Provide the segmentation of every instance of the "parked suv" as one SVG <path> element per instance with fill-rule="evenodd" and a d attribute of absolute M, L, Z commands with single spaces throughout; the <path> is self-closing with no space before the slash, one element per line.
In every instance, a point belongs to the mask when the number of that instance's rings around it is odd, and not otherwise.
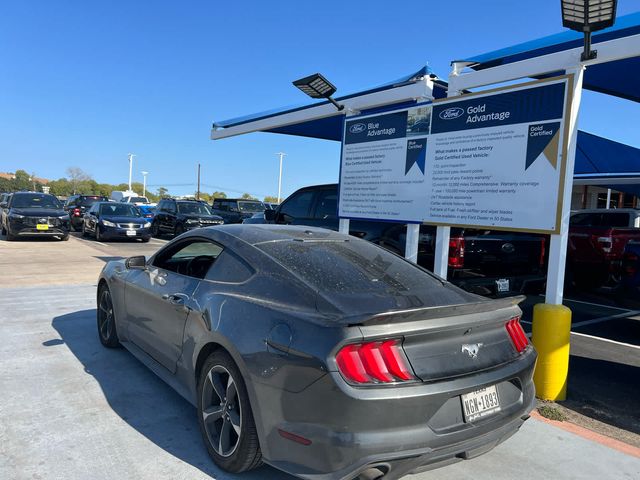
<path fill-rule="evenodd" d="M 239 199 L 226 199 L 214 199 L 213 204 L 213 213 L 222 217 L 226 223 L 242 223 L 244 219 L 252 217 L 256 213 L 263 213 L 267 208 L 263 202 L 257 200 Z"/>
<path fill-rule="evenodd" d="M 197 201 L 167 199 L 163 199 L 158 203 L 151 228 L 151 232 L 153 236 L 158 236 L 164 233 L 169 233 L 177 235 L 192 229 L 223 224 L 224 220 L 219 216 L 213 215 L 210 207 L 205 203 Z"/>
<path fill-rule="evenodd" d="M 519 293 L 537 293 L 542 291 L 546 280 L 546 237 L 542 235 L 512 232 L 502 232 L 485 229 L 472 229 L 452 228 L 448 256 L 448 279 L 466 290 L 486 296 L 504 296 Z M 274 210 L 266 210 L 264 216 L 267 223 L 308 225 L 338 230 L 337 208 L 338 198 L 338 184 L 330 184 L 303 188 L 295 192 Z M 350 220 L 350 234 L 377 244 L 399 255 L 405 255 L 406 225 L 389 222 Z M 418 264 L 430 270 L 434 268 L 436 227 L 423 224 L 420 228 Z M 252 218 L 248 223 L 259 223 L 259 219 Z"/>
<path fill-rule="evenodd" d="M 107 197 L 96 195 L 73 195 L 67 199 L 64 208 L 68 212 L 70 220 L 70 226 L 73 231 L 77 231 L 81 229 L 84 222 L 84 214 L 96 202 L 108 201 Z"/>
<path fill-rule="evenodd" d="M 570 276 L 578 286 L 587 287 L 608 286 L 617 287 L 621 281 L 623 253 L 628 242 L 632 240 L 636 241 L 640 240 L 640 209 L 594 209 L 577 211 L 571 215 L 567 253 L 567 269 Z"/>
<path fill-rule="evenodd" d="M 31 192 L 15 192 L 11 197 L 7 206 L 7 212 L 2 225 L 2 233 L 6 235 L 6 239 L 10 241 L 15 240 L 20 236 L 55 236 L 62 240 L 68 240 L 69 234 L 69 218 L 62 205 L 55 196 L 47 194 Z"/>

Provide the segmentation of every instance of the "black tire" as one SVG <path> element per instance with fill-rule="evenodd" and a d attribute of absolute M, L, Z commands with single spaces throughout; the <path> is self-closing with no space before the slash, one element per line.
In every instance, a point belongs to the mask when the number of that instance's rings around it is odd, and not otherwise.
<path fill-rule="evenodd" d="M 74 232 L 78 231 L 78 229 L 74 224 L 73 222 L 70 222 L 70 227 L 71 231 L 75 231 Z"/>
<path fill-rule="evenodd" d="M 98 335 L 103 346 L 110 348 L 115 348 L 120 346 L 117 331 L 115 315 L 112 299 L 109 288 L 105 285 L 100 287 L 98 294 L 97 321 Z"/>
<path fill-rule="evenodd" d="M 240 473 L 257 468 L 263 463 L 257 433 L 244 381 L 238 368 L 228 353 L 220 350 L 211 354 L 203 365 L 198 383 L 198 419 L 201 433 L 208 452 L 215 464 L 224 470 L 233 473 Z M 227 445 L 222 441 L 225 436 Z M 209 421 L 204 421 L 206 415 Z"/>
<path fill-rule="evenodd" d="M 160 233 L 158 225 L 156 222 L 152 222 L 150 229 L 151 236 L 154 237 L 158 238 L 160 237 Z"/>
<path fill-rule="evenodd" d="M 96 241 L 101 241 L 102 239 L 102 238 L 99 227 L 98 225 L 95 225 L 94 236 Z"/>
<path fill-rule="evenodd" d="M 17 240 L 18 237 L 17 236 L 13 234 L 7 229 L 6 232 L 6 240 L 9 241 L 13 241 Z"/>
<path fill-rule="evenodd" d="M 1 233 L 2 235 L 6 235 L 7 233 L 7 231 L 4 226 L 2 226 L 0 234 Z"/>
<path fill-rule="evenodd" d="M 87 231 L 86 230 L 86 226 L 84 222 L 83 221 L 82 227 L 82 231 L 81 229 L 82 235 L 82 237 L 87 237 L 88 235 Z"/>
<path fill-rule="evenodd" d="M 183 225 L 181 224 L 174 227 L 174 236 L 178 236 L 185 232 L 185 229 Z"/>
<path fill-rule="evenodd" d="M 61 241 L 68 241 L 70 235 L 67 233 L 68 234 L 64 235 L 61 237 L 60 238 Z"/>
<path fill-rule="evenodd" d="M 142 240 L 143 243 L 148 243 L 150 241 L 150 237 L 143 237 Z"/>

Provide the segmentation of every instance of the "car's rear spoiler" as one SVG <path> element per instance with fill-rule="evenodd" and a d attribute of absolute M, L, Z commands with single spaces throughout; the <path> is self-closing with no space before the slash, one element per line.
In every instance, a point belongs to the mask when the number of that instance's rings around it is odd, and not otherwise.
<path fill-rule="evenodd" d="M 521 296 L 508 297 L 471 303 L 423 308 L 399 311 L 395 311 L 376 314 L 372 316 L 359 316 L 345 319 L 350 326 L 362 325 L 363 326 L 369 326 L 418 321 L 481 313 L 501 310 L 516 306 L 527 297 Z"/>

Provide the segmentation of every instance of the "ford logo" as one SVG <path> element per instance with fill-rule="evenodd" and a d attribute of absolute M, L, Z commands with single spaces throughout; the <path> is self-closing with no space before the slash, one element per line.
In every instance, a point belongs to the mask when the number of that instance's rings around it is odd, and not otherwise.
<path fill-rule="evenodd" d="M 362 132 L 366 129 L 366 125 L 363 123 L 358 123 L 351 125 L 349 129 L 350 133 L 352 133 L 357 134 Z"/>
<path fill-rule="evenodd" d="M 453 107 L 445 109 L 441 113 L 440 111 L 439 117 L 444 120 L 456 119 L 464 114 L 464 110 L 462 108 L 458 107 Z"/>
<path fill-rule="evenodd" d="M 509 254 L 509 253 L 513 253 L 515 250 L 515 246 L 511 243 L 504 243 L 501 247 L 502 251 Z"/>

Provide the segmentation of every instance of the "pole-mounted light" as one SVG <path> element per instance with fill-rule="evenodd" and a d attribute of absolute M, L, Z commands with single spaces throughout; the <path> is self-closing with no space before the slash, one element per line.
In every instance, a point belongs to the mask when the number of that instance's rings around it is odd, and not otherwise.
<path fill-rule="evenodd" d="M 317 73 L 292 82 L 293 85 L 312 98 L 321 98 L 329 100 L 338 110 L 343 110 L 344 106 L 337 103 L 331 96 L 337 91 L 336 87 L 332 84 L 323 76 L 319 73 Z"/>
<path fill-rule="evenodd" d="M 591 60 L 597 58 L 597 50 L 591 50 L 591 33 L 611 26 L 615 23 L 617 4 L 617 0 L 561 0 L 563 26 L 575 31 L 584 32 L 584 50 L 581 56 L 581 61 Z"/>

